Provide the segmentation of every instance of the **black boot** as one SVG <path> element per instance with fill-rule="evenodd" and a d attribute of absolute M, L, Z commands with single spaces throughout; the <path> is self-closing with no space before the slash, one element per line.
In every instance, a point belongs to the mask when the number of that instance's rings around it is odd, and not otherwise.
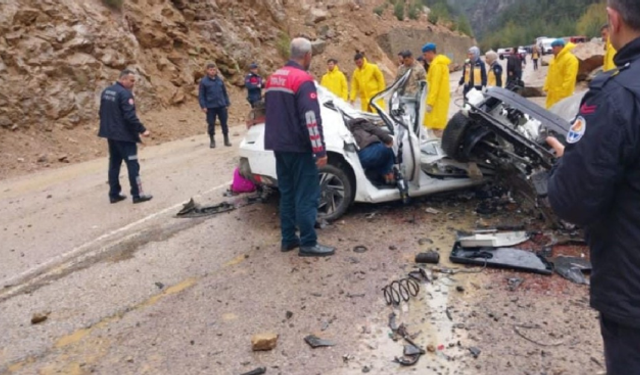
<path fill-rule="evenodd" d="M 233 145 L 230 143 L 228 134 L 224 134 L 224 145 L 227 147 L 229 147 Z"/>
<path fill-rule="evenodd" d="M 210 139 L 210 148 L 212 149 L 216 147 L 215 139 L 213 134 L 211 134 L 209 135 Z"/>

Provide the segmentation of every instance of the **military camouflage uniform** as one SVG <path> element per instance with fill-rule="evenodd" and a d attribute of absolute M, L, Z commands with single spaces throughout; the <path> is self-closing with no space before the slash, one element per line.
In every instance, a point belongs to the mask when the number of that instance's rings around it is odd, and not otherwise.
<path fill-rule="evenodd" d="M 409 67 L 402 65 L 399 69 L 397 75 L 396 80 L 400 78 L 411 68 L 412 72 L 404 87 L 400 89 L 400 94 L 407 96 L 414 96 L 418 92 L 419 88 L 419 82 L 426 80 L 426 72 L 423 66 L 419 62 L 414 61 L 413 65 Z"/>

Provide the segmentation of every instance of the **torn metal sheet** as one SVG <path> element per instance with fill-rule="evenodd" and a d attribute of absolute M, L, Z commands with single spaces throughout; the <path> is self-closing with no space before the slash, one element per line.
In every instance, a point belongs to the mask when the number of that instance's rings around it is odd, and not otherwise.
<path fill-rule="evenodd" d="M 466 234 L 459 234 L 458 241 L 462 247 L 466 248 L 485 247 L 511 247 L 526 242 L 530 237 L 529 233 L 522 231 L 503 232 L 491 231 L 483 231 L 468 235 Z"/>
<path fill-rule="evenodd" d="M 214 215 L 219 213 L 228 212 L 234 210 L 235 206 L 232 204 L 227 202 L 223 202 L 215 205 L 207 206 L 202 206 L 196 203 L 192 198 L 190 201 L 183 205 L 183 207 L 176 215 L 176 217 L 183 218 L 194 218 Z"/>
<path fill-rule="evenodd" d="M 329 340 L 327 340 L 321 339 L 314 335 L 309 335 L 304 338 L 305 342 L 313 348 L 333 346 L 337 345 L 335 343 Z"/>
<path fill-rule="evenodd" d="M 450 256 L 450 261 L 454 263 L 486 266 L 487 267 L 511 269 L 548 275 L 552 274 L 553 270 L 553 265 L 542 257 L 528 251 L 512 248 L 492 248 L 488 247 L 468 248 L 464 248 L 456 241 Z"/>
<path fill-rule="evenodd" d="M 578 284 L 589 285 L 589 281 L 585 278 L 584 273 L 590 272 L 592 267 L 590 262 L 583 258 L 562 256 L 558 256 L 552 260 L 554 267 L 554 271 L 563 277 Z"/>

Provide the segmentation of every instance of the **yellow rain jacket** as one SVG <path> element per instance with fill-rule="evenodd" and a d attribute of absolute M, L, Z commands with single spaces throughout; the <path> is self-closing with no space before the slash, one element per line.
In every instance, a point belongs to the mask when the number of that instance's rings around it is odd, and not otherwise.
<path fill-rule="evenodd" d="M 616 68 L 616 66 L 614 62 L 614 57 L 617 52 L 610 42 L 610 40 L 607 40 L 605 48 L 605 53 L 604 60 L 603 71 L 607 71 Z"/>
<path fill-rule="evenodd" d="M 443 55 L 437 55 L 431 63 L 427 75 L 427 85 L 428 92 L 426 104 L 432 107 L 431 113 L 425 113 L 424 124 L 427 128 L 434 129 L 444 129 L 447 123 L 450 98 L 449 66 L 452 62 L 449 58 Z"/>
<path fill-rule="evenodd" d="M 336 65 L 332 71 L 328 71 L 322 78 L 321 85 L 337 96 L 341 98 L 346 101 L 348 98 L 348 87 L 346 78 L 343 72 L 341 72 L 337 65 Z"/>
<path fill-rule="evenodd" d="M 550 63 L 547 77 L 545 82 L 544 89 L 547 93 L 546 108 L 548 109 L 556 103 L 567 97 L 571 96 L 574 92 L 578 73 L 579 65 L 578 59 L 571 52 L 576 46 L 572 43 L 568 43 L 561 51 L 558 56 L 552 59 Z"/>
<path fill-rule="evenodd" d="M 351 100 L 355 100 L 358 96 L 361 101 L 361 110 L 371 112 L 374 110 L 368 105 L 371 98 L 386 88 L 384 77 L 381 71 L 377 65 L 370 63 L 365 59 L 362 68 L 356 68 L 354 71 L 351 84 Z M 382 102 L 378 105 L 382 106 Z"/>

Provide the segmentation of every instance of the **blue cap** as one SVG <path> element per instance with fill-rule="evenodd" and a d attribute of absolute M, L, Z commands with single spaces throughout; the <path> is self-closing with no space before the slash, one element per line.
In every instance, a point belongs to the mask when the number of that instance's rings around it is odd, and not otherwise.
<path fill-rule="evenodd" d="M 553 47 L 564 47 L 565 45 L 565 41 L 562 39 L 557 39 L 553 41 L 551 45 Z"/>
<path fill-rule="evenodd" d="M 249 67 L 251 69 L 257 69 L 258 67 L 259 66 L 255 63 L 251 63 Z"/>
<path fill-rule="evenodd" d="M 426 43 L 422 48 L 422 52 L 435 51 L 436 49 L 436 45 L 433 43 Z"/>

